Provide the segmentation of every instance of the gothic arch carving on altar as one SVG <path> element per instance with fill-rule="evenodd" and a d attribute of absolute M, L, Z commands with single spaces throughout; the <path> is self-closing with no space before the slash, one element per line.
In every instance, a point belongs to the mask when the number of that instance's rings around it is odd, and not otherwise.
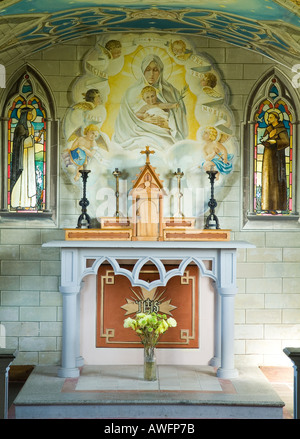
<path fill-rule="evenodd" d="M 97 274 L 100 265 L 106 262 L 110 264 L 114 271 L 115 275 L 123 275 L 127 277 L 133 286 L 138 286 L 146 288 L 148 290 L 160 286 L 165 286 L 170 279 L 175 276 L 183 276 L 185 269 L 189 264 L 194 263 L 197 265 L 200 270 L 201 275 L 211 277 L 215 282 L 217 279 L 215 258 L 196 258 L 187 256 L 179 259 L 180 262 L 178 268 L 172 269 L 168 271 L 166 269 L 162 259 L 155 257 L 142 257 L 137 259 L 133 267 L 132 271 L 121 267 L 117 258 L 109 257 L 100 257 L 94 261 L 92 267 L 84 269 L 79 280 L 84 280 L 84 277 L 91 274 Z M 149 283 L 146 281 L 139 278 L 140 272 L 147 263 L 153 263 L 157 269 L 159 274 L 159 279 L 153 281 Z M 208 259 L 212 261 L 212 269 L 207 269 L 204 263 L 204 259 L 206 262 Z M 178 262 L 178 258 L 174 258 L 172 261 Z"/>

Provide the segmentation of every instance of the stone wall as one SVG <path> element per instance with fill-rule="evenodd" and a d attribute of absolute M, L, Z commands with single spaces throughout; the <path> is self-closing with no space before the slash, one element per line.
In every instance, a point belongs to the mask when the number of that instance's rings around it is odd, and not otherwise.
<path fill-rule="evenodd" d="M 290 364 L 282 350 L 285 346 L 300 346 L 300 232 L 296 229 L 282 231 L 269 229 L 243 231 L 241 222 L 242 210 L 241 164 L 237 162 L 234 173 L 227 182 L 228 186 L 225 199 L 218 202 L 217 214 L 222 228 L 232 229 L 232 239 L 251 241 L 257 248 L 239 251 L 237 273 L 239 290 L 236 300 L 235 352 L 237 365 L 281 365 Z M 58 249 L 42 249 L 41 244 L 51 240 L 64 238 L 63 227 L 75 227 L 80 210 L 77 203 L 81 197 L 61 174 L 59 189 L 59 218 L 58 227 L 47 228 L 37 227 L 33 223 L 25 225 L 21 222 L 16 225 L 0 223 L 0 257 L 1 263 L 0 286 L 1 291 L 0 304 L 1 341 L 8 347 L 20 350 L 15 364 L 55 364 L 60 362 L 61 340 L 62 301 L 59 291 L 60 266 Z M 241 123 L 244 119 L 245 105 L 249 94 L 257 81 L 273 64 L 271 60 L 247 50 L 243 50 L 216 40 L 195 37 L 196 46 L 213 59 L 229 89 L 229 103 L 235 117 L 236 135 L 239 140 Z M 93 36 L 53 48 L 36 54 L 26 61 L 44 77 L 54 95 L 58 117 L 61 121 L 71 102 L 69 93 L 76 77 L 82 73 L 81 57 L 96 43 Z M 17 60 L 13 65 L 7 66 L 7 79 L 24 64 Z M 292 74 L 282 67 L 278 66 L 290 78 Z M 0 89 L 0 102 L 4 91 Z"/>

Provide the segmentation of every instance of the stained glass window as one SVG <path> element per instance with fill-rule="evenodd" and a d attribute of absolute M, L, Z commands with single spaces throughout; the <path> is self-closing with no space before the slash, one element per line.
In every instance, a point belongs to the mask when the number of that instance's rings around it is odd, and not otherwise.
<path fill-rule="evenodd" d="M 294 182 L 293 169 L 293 140 L 292 113 L 289 104 L 281 95 L 279 85 L 274 77 L 269 88 L 268 96 L 261 100 L 256 108 L 254 130 L 254 151 L 253 155 L 254 163 L 254 195 L 253 206 L 254 212 L 258 215 L 289 215 L 293 209 L 293 186 Z"/>
<path fill-rule="evenodd" d="M 29 75 L 25 74 L 20 86 L 18 95 L 12 100 L 12 104 L 8 110 L 8 126 L 7 175 L 8 179 L 7 184 L 7 205 L 9 211 L 22 212 L 40 212 L 45 209 L 46 197 L 46 147 L 47 125 L 46 111 L 40 98 L 35 95 Z"/>

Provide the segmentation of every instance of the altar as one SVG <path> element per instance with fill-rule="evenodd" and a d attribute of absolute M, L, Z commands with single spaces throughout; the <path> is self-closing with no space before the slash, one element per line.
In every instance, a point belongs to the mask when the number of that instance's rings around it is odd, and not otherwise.
<path fill-rule="evenodd" d="M 234 302 L 237 291 L 236 282 L 236 258 L 238 249 L 255 247 L 251 244 L 243 241 L 164 241 L 84 241 L 67 240 L 63 241 L 52 241 L 42 245 L 46 248 L 56 247 L 61 249 L 61 280 L 60 291 L 63 297 L 63 325 L 61 366 L 57 374 L 61 377 L 79 377 L 79 368 L 85 363 L 80 354 L 80 295 L 84 279 L 90 275 L 96 275 L 100 266 L 105 263 L 110 264 L 116 275 L 121 275 L 127 277 L 133 286 L 138 286 L 149 290 L 157 286 L 165 286 L 169 280 L 175 276 L 182 276 L 186 267 L 190 264 L 197 265 L 202 276 L 211 278 L 216 292 L 216 308 L 214 314 L 214 356 L 210 364 L 217 366 L 217 374 L 219 378 L 229 379 L 237 376 L 237 372 L 234 362 Z M 158 272 L 158 278 L 150 282 L 140 278 L 140 273 L 145 264 L 154 264 Z M 124 261 L 131 261 L 133 269 L 124 268 Z M 209 269 L 205 261 L 210 261 Z M 173 269 L 167 269 L 171 264 Z"/>

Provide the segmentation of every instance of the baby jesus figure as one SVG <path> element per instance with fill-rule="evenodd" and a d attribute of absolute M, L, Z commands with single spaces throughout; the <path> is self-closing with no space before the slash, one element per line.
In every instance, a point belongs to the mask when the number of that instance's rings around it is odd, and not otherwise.
<path fill-rule="evenodd" d="M 179 103 L 165 103 L 158 100 L 155 88 L 151 86 L 147 86 L 142 89 L 141 95 L 145 103 L 135 114 L 140 120 L 157 125 L 163 128 L 170 129 L 169 124 L 169 115 L 168 110 L 179 107 Z"/>

